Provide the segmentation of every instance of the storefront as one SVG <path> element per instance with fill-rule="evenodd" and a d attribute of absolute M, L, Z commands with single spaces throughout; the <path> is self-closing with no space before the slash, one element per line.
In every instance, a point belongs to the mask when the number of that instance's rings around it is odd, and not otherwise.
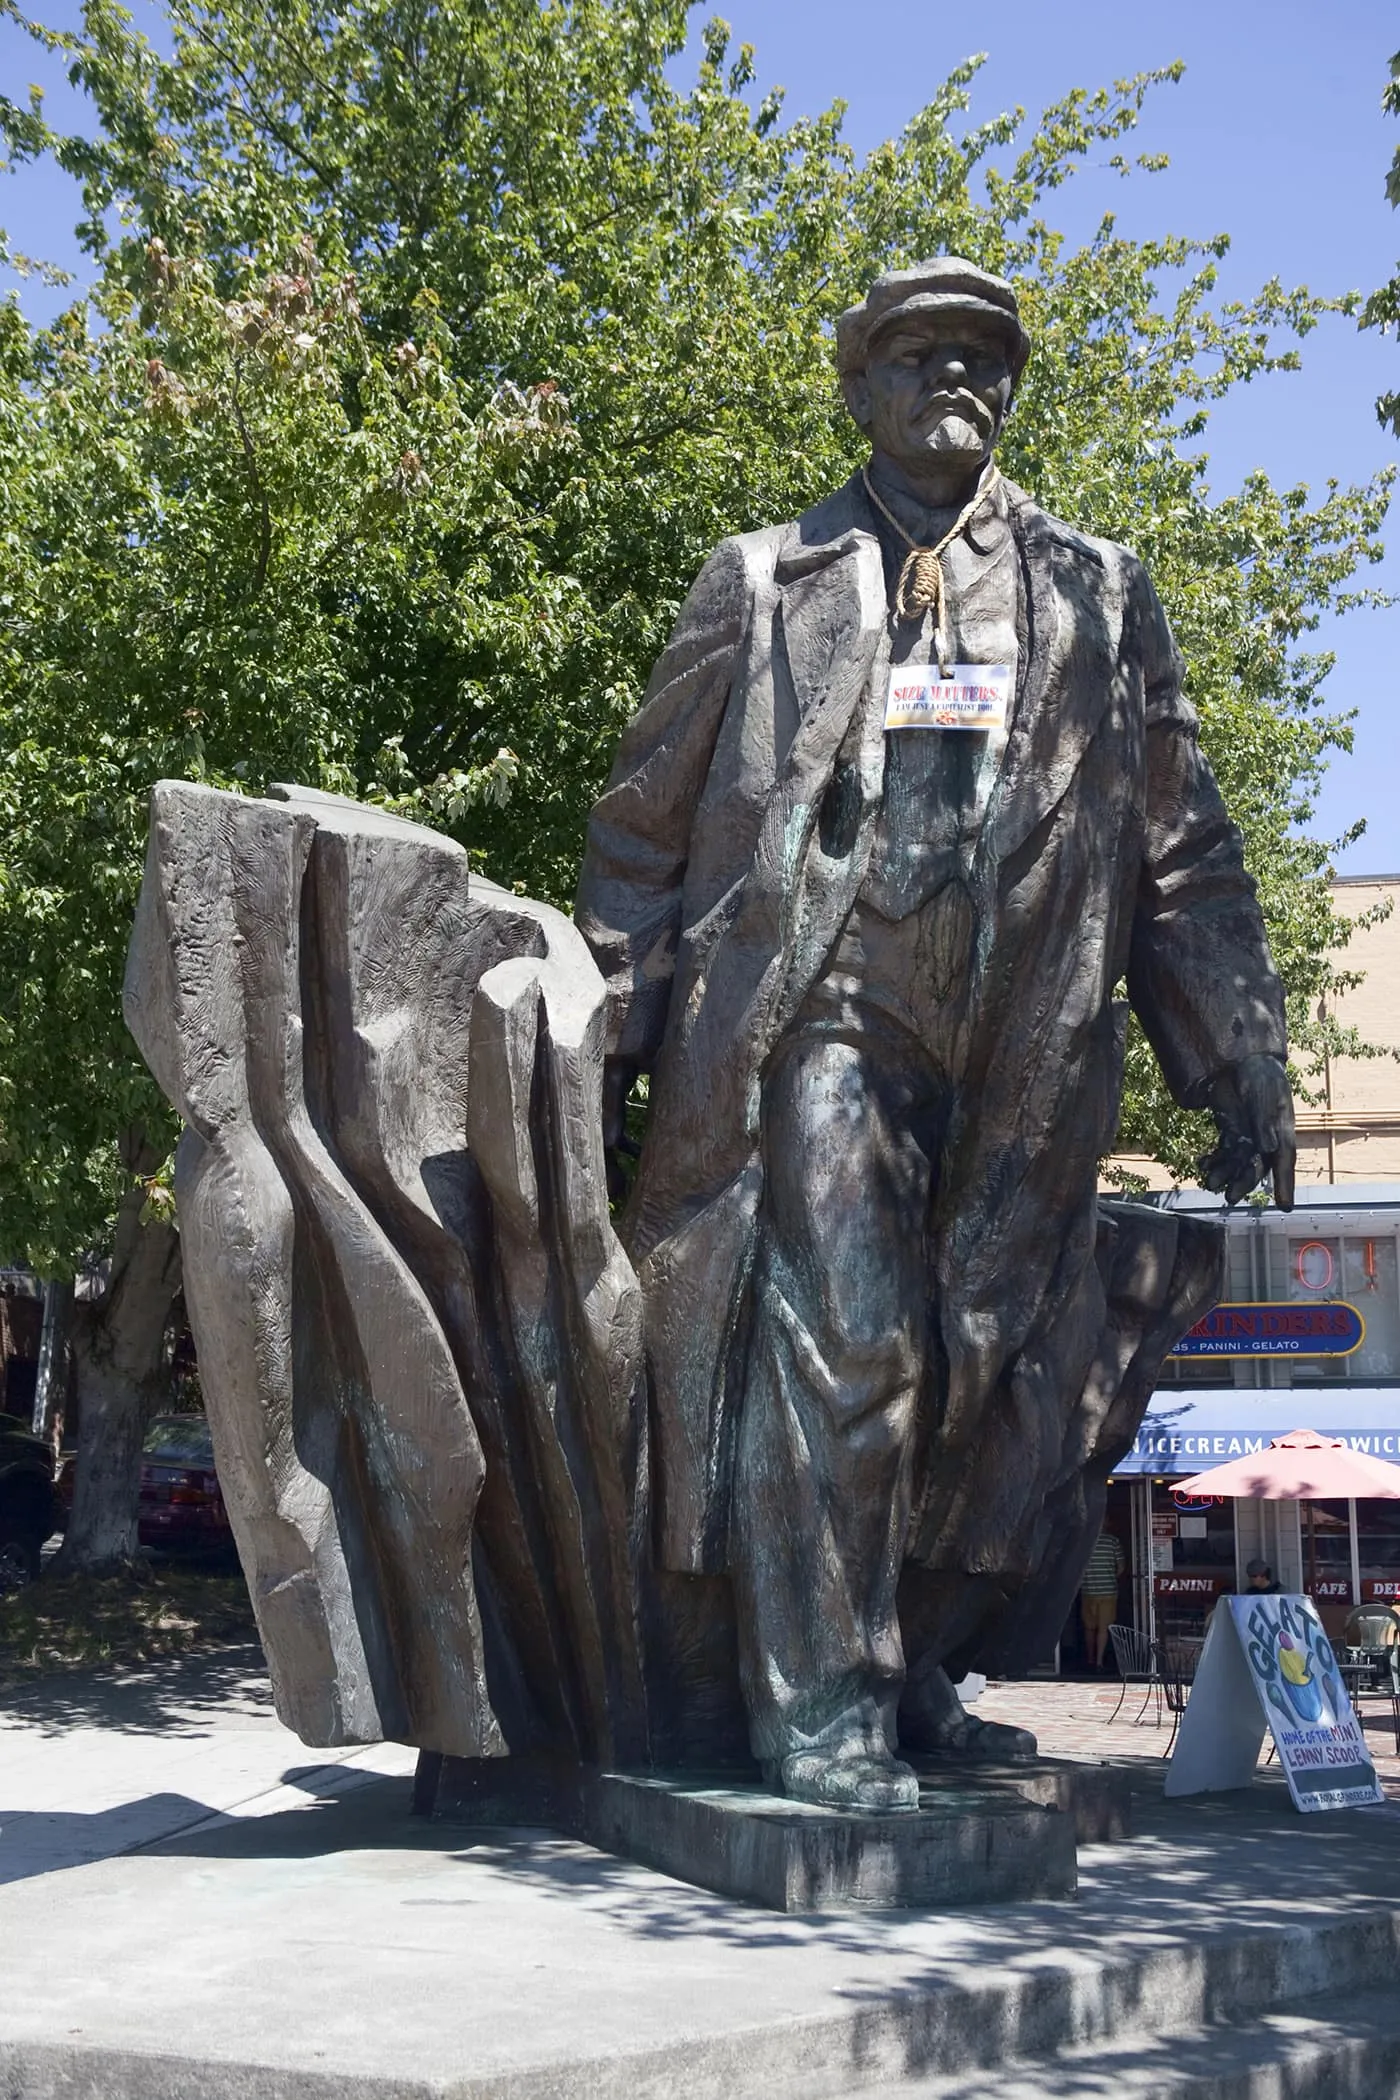
<path fill-rule="evenodd" d="M 1110 1483 L 1106 1522 L 1125 1548 L 1119 1615 L 1144 1631 L 1199 1630 L 1219 1594 L 1242 1587 L 1249 1559 L 1266 1559 L 1284 1588 L 1314 1593 L 1329 1629 L 1337 1632 L 1354 1603 L 1400 1599 L 1400 1502 L 1202 1502 L 1183 1495 L 1175 1483 L 1302 1427 L 1337 1437 L 1375 1456 L 1400 1462 L 1400 1186 L 1386 1184 L 1303 1189 L 1293 1214 L 1260 1207 L 1228 1214 L 1228 1298 L 1189 1336 L 1165 1368 L 1133 1449 Z M 1162 1200 L 1172 1208 L 1219 1211 L 1219 1198 L 1184 1190 Z M 1071 1622 L 1061 1645 L 1069 1662 L 1077 1656 L 1077 1628 Z"/>
<path fill-rule="evenodd" d="M 1273 1437 L 1304 1427 L 1344 1440 L 1356 1449 L 1400 1462 L 1399 1386 L 1308 1396 L 1303 1406 L 1296 1390 L 1242 1397 L 1232 1389 L 1184 1394 L 1159 1388 L 1133 1452 L 1116 1473 L 1109 1499 L 1121 1534 L 1131 1542 L 1137 1575 L 1133 1622 L 1146 1627 L 1150 1618 L 1182 1625 L 1207 1613 L 1220 1593 L 1242 1587 L 1245 1567 L 1255 1556 L 1268 1561 L 1284 1589 L 1308 1591 L 1338 1625 L 1356 1602 L 1400 1600 L 1400 1503 L 1387 1501 L 1293 1503 L 1194 1498 L 1183 1494 L 1175 1482 L 1266 1446 Z"/>

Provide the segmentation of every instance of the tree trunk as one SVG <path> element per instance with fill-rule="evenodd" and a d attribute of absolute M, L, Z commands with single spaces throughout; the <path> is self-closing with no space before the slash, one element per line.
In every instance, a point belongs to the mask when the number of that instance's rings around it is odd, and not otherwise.
<path fill-rule="evenodd" d="M 44 1306 L 32 1422 L 33 1433 L 56 1447 L 63 1410 L 62 1401 L 67 1382 L 74 1299 L 73 1284 L 69 1281 L 50 1278 L 44 1288 Z"/>
<path fill-rule="evenodd" d="M 72 1340 L 76 1368 L 79 1421 L 74 1499 L 56 1573 L 105 1573 L 136 1559 L 141 1450 L 147 1421 L 169 1391 L 164 1341 L 168 1319 L 181 1283 L 179 1236 L 173 1223 L 162 1217 L 142 1219 L 148 1192 L 140 1184 L 129 1191 L 119 1211 L 110 1280 L 101 1300 L 74 1306 Z"/>

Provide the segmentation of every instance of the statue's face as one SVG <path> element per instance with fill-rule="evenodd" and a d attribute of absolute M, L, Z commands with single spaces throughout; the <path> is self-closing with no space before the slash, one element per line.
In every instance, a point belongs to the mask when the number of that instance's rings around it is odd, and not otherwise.
<path fill-rule="evenodd" d="M 971 473 L 989 455 L 1004 421 L 1013 386 L 1005 341 L 996 330 L 981 331 L 965 314 L 912 318 L 896 323 L 875 339 L 865 372 L 850 375 L 845 382 L 847 405 L 874 447 L 915 478 L 935 468 L 941 475 L 963 465 Z"/>

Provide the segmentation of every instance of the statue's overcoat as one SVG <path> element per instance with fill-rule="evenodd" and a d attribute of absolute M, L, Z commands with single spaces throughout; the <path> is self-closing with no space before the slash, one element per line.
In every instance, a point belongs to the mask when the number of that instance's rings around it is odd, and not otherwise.
<path fill-rule="evenodd" d="M 1123 981 L 1178 1102 L 1200 1107 L 1212 1077 L 1235 1059 L 1285 1050 L 1282 997 L 1238 835 L 1200 750 L 1177 649 L 1144 568 L 1129 551 L 1066 526 L 1008 487 L 1026 635 L 1006 748 L 973 859 L 968 1048 L 929 1214 L 931 1358 L 915 1556 L 928 1564 L 1025 1578 L 1047 1563 L 1047 1510 L 1094 1452 L 1102 1474 L 1131 1438 L 1162 1353 L 1210 1300 L 1219 1278 L 1215 1247 L 1183 1257 L 1184 1224 L 1138 1212 L 1106 1218 L 1096 1196 L 1098 1163 L 1114 1142 L 1123 1060 Z M 875 520 L 857 477 L 797 521 L 724 541 L 691 590 L 591 820 L 578 919 L 610 986 L 610 1051 L 651 1071 L 648 1137 L 623 1232 L 644 1289 L 662 1561 L 681 1570 L 723 1566 L 731 1424 L 741 1397 L 746 1295 L 761 1199 L 760 1104 L 765 1063 L 820 971 L 863 883 L 882 794 L 890 614 Z"/>

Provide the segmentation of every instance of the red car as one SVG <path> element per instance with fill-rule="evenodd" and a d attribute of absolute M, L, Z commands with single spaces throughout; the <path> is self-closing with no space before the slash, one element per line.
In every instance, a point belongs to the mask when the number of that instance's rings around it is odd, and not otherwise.
<path fill-rule="evenodd" d="M 232 1535 L 217 1477 L 208 1423 L 204 1415 L 166 1415 L 153 1419 L 144 1441 L 140 1479 L 139 1538 L 143 1545 L 173 1548 L 221 1549 L 231 1547 Z"/>

